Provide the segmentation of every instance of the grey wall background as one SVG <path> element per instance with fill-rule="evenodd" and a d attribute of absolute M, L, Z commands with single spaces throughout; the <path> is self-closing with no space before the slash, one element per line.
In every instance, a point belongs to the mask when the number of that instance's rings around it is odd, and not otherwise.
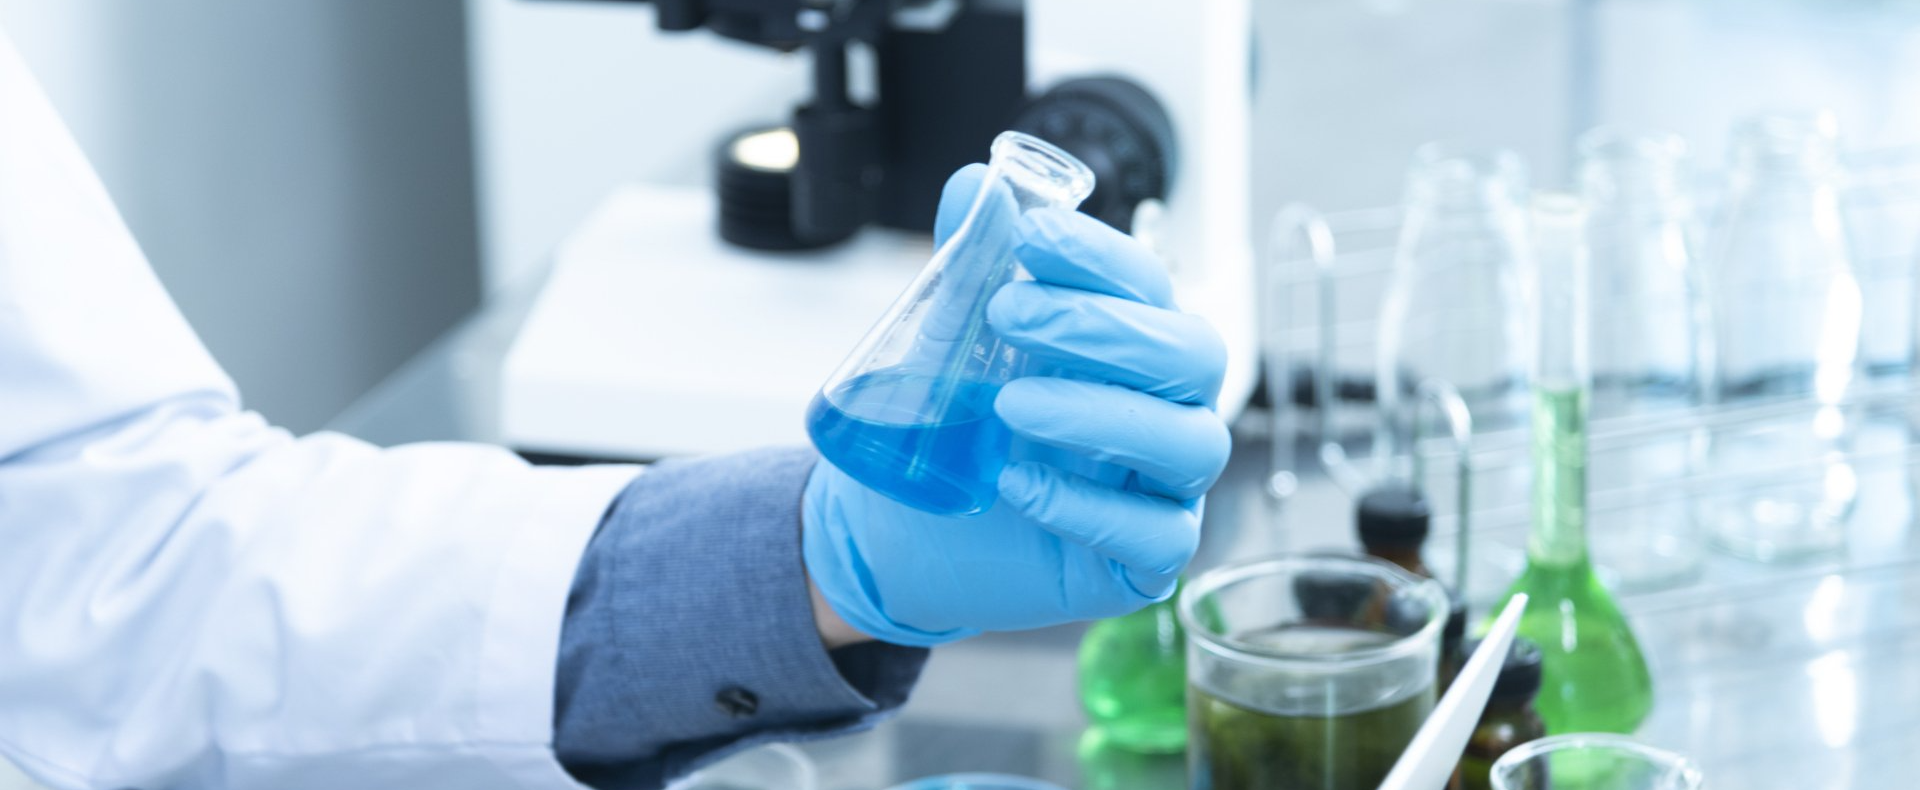
<path fill-rule="evenodd" d="M 236 378 L 248 406 L 297 431 L 315 429 L 476 304 L 479 291 L 464 6 L 462 0 L 375 2 L 312 0 L 0 0 L 0 24 L 31 64 L 92 159 L 157 271 L 211 350 Z"/>

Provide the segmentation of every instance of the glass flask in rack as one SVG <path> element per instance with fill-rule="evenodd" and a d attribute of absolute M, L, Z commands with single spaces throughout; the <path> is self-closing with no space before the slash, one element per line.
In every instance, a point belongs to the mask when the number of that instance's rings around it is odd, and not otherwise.
<path fill-rule="evenodd" d="M 1850 421 L 1842 402 L 1857 373 L 1863 300 L 1842 226 L 1839 195 L 1838 127 L 1831 113 L 1759 116 L 1740 123 L 1734 132 L 1729 180 L 1723 211 L 1708 251 L 1708 295 L 1712 304 L 1714 360 L 1707 399 L 1718 407 L 1786 400 L 1806 403 L 1791 416 L 1758 425 L 1718 426 L 1709 434 L 1709 462 L 1717 477 L 1735 481 L 1703 494 L 1697 501 L 1698 516 L 1717 546 L 1735 555 L 1763 561 L 1787 560 L 1843 550 L 1846 524 L 1857 496 L 1858 480 L 1846 457 Z"/>
<path fill-rule="evenodd" d="M 1476 434 L 1513 429 L 1526 425 L 1526 369 L 1525 302 L 1519 273 L 1527 254 L 1524 209 L 1525 174 L 1520 158 L 1510 151 L 1465 152 L 1442 144 L 1429 144 L 1418 151 L 1408 179 L 1404 220 L 1381 313 L 1376 362 L 1376 392 L 1380 411 L 1374 446 L 1385 477 L 1406 481 L 1418 409 L 1417 386 L 1431 377 L 1454 385 L 1465 402 Z"/>
<path fill-rule="evenodd" d="M 1687 188 L 1686 145 L 1677 135 L 1601 127 L 1582 136 L 1578 143 L 1578 186 L 1589 215 L 1592 397 L 1589 416 L 1596 424 L 1619 424 L 1634 435 L 1622 446 L 1595 453 L 1589 472 L 1594 490 L 1627 489 L 1648 492 L 1635 507 L 1594 516 L 1591 531 L 1596 560 L 1623 590 L 1647 590 L 1675 586 L 1697 577 L 1704 544 L 1683 485 L 1675 485 L 1703 469 L 1702 436 L 1683 427 L 1660 431 L 1634 431 L 1647 418 L 1679 415 L 1702 404 L 1705 384 L 1703 361 L 1711 358 L 1708 321 L 1690 237 L 1692 210 Z"/>
<path fill-rule="evenodd" d="M 806 418 L 811 439 L 827 461 L 868 487 L 910 507 L 939 515 L 970 515 L 986 511 L 997 499 L 997 481 L 1012 445 L 1012 434 L 994 413 L 994 401 L 1004 383 L 1029 372 L 1027 355 L 999 339 L 986 321 L 987 303 L 1000 286 L 1024 274 L 1015 256 L 1017 222 L 1022 213 L 1044 207 L 1076 208 L 1092 191 L 1095 177 L 1086 165 L 1048 142 L 1019 132 L 1004 132 L 994 140 L 988 169 L 970 209 L 955 232 L 814 397 Z"/>

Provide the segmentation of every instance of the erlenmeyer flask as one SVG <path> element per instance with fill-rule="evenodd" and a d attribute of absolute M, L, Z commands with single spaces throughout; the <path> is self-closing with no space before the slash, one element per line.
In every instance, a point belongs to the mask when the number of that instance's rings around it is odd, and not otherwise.
<path fill-rule="evenodd" d="M 1579 141 L 1579 187 L 1589 210 L 1588 236 L 1591 246 L 1591 362 L 1593 371 L 1591 419 L 1601 423 L 1677 414 L 1702 404 L 1705 377 L 1701 360 L 1711 358 L 1704 306 L 1688 236 L 1691 207 L 1683 184 L 1687 148 L 1677 135 L 1604 127 L 1587 132 Z M 1686 497 L 1666 495 L 1629 509 L 1595 514 L 1591 529 L 1596 559 L 1624 590 L 1648 590 L 1685 582 L 1698 574 L 1702 542 Z M 1595 452 L 1590 470 L 1594 490 L 1663 488 L 1690 477 L 1702 467 L 1697 438 L 1685 430 L 1637 437 L 1626 447 Z"/>
<path fill-rule="evenodd" d="M 1718 545 L 1734 554 L 1760 560 L 1788 559 L 1843 548 L 1846 522 L 1857 493 L 1857 479 L 1845 456 L 1849 420 L 1840 402 L 1854 379 L 1861 327 L 1862 297 L 1842 227 L 1838 195 L 1837 125 L 1830 113 L 1761 116 L 1737 126 L 1725 213 L 1711 249 L 1708 274 L 1714 317 L 1715 371 L 1710 383 L 1710 401 L 1719 405 L 1793 398 L 1810 398 L 1810 406 L 1790 419 L 1714 430 L 1709 441 L 1714 472 L 1745 481 L 1738 491 L 1717 491 L 1700 502 L 1700 515 Z M 1795 470 L 1790 480 L 1768 478 L 1782 469 Z"/>
<path fill-rule="evenodd" d="M 1431 143 L 1418 151 L 1409 177 L 1405 218 L 1382 311 L 1376 370 L 1376 390 L 1380 408 L 1376 447 L 1380 458 L 1398 459 L 1398 465 L 1383 470 L 1390 477 L 1405 480 L 1417 409 L 1416 389 L 1421 381 L 1434 377 L 1452 384 L 1465 401 L 1476 433 L 1514 429 L 1527 425 L 1525 300 L 1519 270 L 1526 256 L 1525 215 L 1520 206 L 1525 179 L 1520 157 L 1508 151 L 1470 153 Z"/>
<path fill-rule="evenodd" d="M 810 436 L 826 460 L 861 483 L 901 503 L 929 513 L 960 516 L 986 511 L 997 499 L 997 479 L 1007 459 L 1012 436 L 994 412 L 994 400 L 1003 384 L 1027 371 L 1027 356 L 999 339 L 986 322 L 987 303 L 1001 285 L 1025 274 L 1013 254 L 1017 242 L 1015 226 L 1021 213 L 1043 207 L 1074 208 L 1091 193 L 1095 182 L 1091 169 L 1067 153 L 1026 133 L 1004 132 L 993 141 L 989 167 L 971 207 L 960 226 L 830 378 L 811 403 L 807 417 Z"/>

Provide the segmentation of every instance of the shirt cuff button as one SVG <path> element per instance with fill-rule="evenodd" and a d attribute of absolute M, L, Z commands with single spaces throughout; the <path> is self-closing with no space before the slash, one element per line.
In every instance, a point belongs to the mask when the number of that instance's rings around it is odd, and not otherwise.
<path fill-rule="evenodd" d="M 718 692 L 715 697 L 716 706 L 728 716 L 735 719 L 743 719 L 754 715 L 758 708 L 758 698 L 753 692 L 733 685 Z"/>

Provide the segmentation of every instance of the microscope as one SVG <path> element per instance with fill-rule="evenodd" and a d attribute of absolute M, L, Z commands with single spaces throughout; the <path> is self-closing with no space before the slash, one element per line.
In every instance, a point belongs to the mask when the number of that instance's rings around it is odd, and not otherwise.
<path fill-rule="evenodd" d="M 1069 151 L 1094 169 L 1098 186 L 1081 210 L 1144 240 L 1168 261 L 1183 309 L 1209 317 L 1227 339 L 1231 360 L 1220 408 L 1230 418 L 1251 393 L 1256 365 L 1255 286 L 1248 184 L 1251 10 L 1247 0 L 1170 3 L 1153 0 L 598 0 L 650 5 L 660 30 L 709 34 L 809 58 L 810 84 L 783 124 L 745 129 L 714 144 L 710 189 L 634 186 L 615 193 L 556 251 L 553 271 L 502 365 L 501 438 L 526 453 L 577 458 L 645 459 L 805 441 L 801 416 L 815 389 L 932 254 L 929 232 L 945 178 L 966 163 L 984 160 L 989 141 L 1006 128 L 1030 132 Z"/>

